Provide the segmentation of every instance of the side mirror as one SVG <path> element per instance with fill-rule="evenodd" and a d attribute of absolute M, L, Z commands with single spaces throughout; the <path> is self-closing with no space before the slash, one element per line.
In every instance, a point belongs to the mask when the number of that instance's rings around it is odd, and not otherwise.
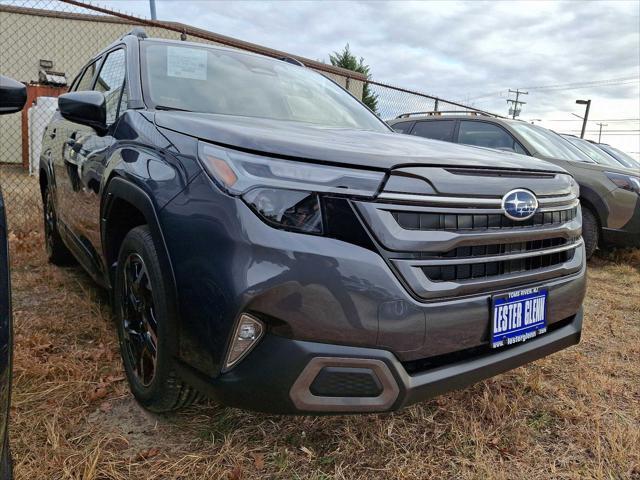
<path fill-rule="evenodd" d="M 58 97 L 58 104 L 61 115 L 66 119 L 72 122 L 89 126 L 95 129 L 99 133 L 103 133 L 107 130 L 106 121 L 106 101 L 103 93 L 95 91 L 78 91 L 64 94 Z"/>
<path fill-rule="evenodd" d="M 25 104 L 27 99 L 27 90 L 25 85 L 8 77 L 0 75 L 0 114 L 9 114 L 21 111 Z"/>

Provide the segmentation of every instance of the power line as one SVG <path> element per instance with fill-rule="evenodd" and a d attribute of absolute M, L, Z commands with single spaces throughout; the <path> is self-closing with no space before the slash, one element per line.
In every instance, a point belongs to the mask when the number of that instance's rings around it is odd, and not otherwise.
<path fill-rule="evenodd" d="M 628 118 L 626 119 L 594 119 L 591 121 L 599 121 L 620 122 L 640 122 L 640 118 Z M 570 121 L 574 122 L 579 121 L 583 121 L 579 119 L 549 119 L 543 121 L 555 122 Z"/>
<path fill-rule="evenodd" d="M 506 90 L 499 90 L 501 91 L 497 91 L 489 93 L 483 94 L 473 97 L 468 98 L 465 100 L 469 101 L 488 97 L 500 96 L 504 93 L 508 91 Z"/>
<path fill-rule="evenodd" d="M 640 83 L 640 76 L 634 76 L 632 77 L 624 77 L 618 78 L 584 82 L 577 82 L 561 84 L 555 84 L 530 87 L 524 87 L 528 90 L 567 90 L 592 87 L 600 87 L 621 85 L 625 84 Z M 490 97 L 500 96 L 507 91 L 503 89 L 503 90 L 482 94 L 468 98 L 465 100 L 470 101 Z"/>
<path fill-rule="evenodd" d="M 588 81 L 584 82 L 575 82 L 558 84 L 542 85 L 530 87 L 525 87 L 529 90 L 537 90 L 560 89 L 567 89 L 580 88 L 594 86 L 599 86 L 612 85 L 624 83 L 640 82 L 640 76 L 636 75 L 637 76 L 624 77 L 608 79 Z"/>
<path fill-rule="evenodd" d="M 607 130 L 607 134 L 609 132 L 614 132 L 618 133 L 625 132 L 640 132 L 640 129 L 619 129 L 617 130 Z M 585 133 L 597 133 L 600 131 L 597 129 L 589 129 L 591 130 L 586 130 Z M 578 132 L 582 130 L 572 129 L 574 130 L 568 130 L 574 132 Z M 605 125 L 607 124 L 602 124 Z"/>

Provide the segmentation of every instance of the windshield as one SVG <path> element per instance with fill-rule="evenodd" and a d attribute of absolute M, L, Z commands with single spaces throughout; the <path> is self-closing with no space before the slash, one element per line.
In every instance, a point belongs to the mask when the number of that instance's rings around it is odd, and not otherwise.
<path fill-rule="evenodd" d="M 589 156 L 593 161 L 601 165 L 605 165 L 617 167 L 622 166 L 619 162 L 609 155 L 591 144 L 587 141 L 579 138 L 568 135 L 563 135 L 563 137 Z"/>
<path fill-rule="evenodd" d="M 522 136 L 536 151 L 540 155 L 551 158 L 573 161 L 593 162 L 587 155 L 557 134 L 545 128 L 522 122 L 515 122 L 510 124 L 512 128 Z"/>
<path fill-rule="evenodd" d="M 189 45 L 148 42 L 143 42 L 143 72 L 146 96 L 158 108 L 175 109 L 198 112 L 254 117 L 310 123 L 330 127 L 337 127 L 386 132 L 390 131 L 376 116 L 348 93 L 323 76 L 308 69 L 281 61 L 246 53 Z"/>

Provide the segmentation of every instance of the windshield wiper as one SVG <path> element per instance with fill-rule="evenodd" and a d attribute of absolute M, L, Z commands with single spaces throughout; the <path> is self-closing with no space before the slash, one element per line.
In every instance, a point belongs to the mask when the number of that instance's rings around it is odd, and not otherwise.
<path fill-rule="evenodd" d="M 157 110 L 171 111 L 175 111 L 192 112 L 191 110 L 184 109 L 176 107 L 167 106 L 163 105 L 156 105 L 155 108 Z"/>

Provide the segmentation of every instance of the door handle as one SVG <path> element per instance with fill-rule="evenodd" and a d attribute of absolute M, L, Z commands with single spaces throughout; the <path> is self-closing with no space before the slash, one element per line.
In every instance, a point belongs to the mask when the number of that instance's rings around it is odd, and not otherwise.
<path fill-rule="evenodd" d="M 77 141 L 77 132 L 73 131 L 70 136 L 65 143 L 70 149 L 76 153 L 80 153 L 79 152 L 82 148 L 82 144 Z"/>
<path fill-rule="evenodd" d="M 80 149 L 80 145 L 78 143 L 75 139 L 68 139 L 66 142 L 67 147 L 68 147 L 72 150 L 77 153 Z"/>

